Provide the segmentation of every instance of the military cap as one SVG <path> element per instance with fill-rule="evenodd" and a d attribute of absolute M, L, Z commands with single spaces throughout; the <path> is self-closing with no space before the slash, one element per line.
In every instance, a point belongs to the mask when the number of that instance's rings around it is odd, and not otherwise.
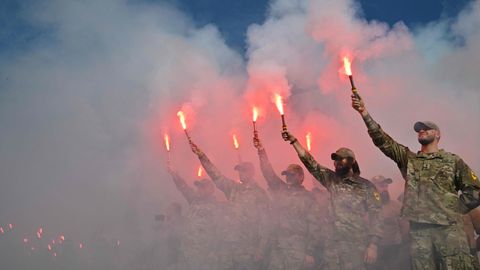
<path fill-rule="evenodd" d="M 423 129 L 424 130 L 435 130 L 440 131 L 439 127 L 434 123 L 430 121 L 419 121 L 414 124 L 414 129 L 417 133 L 418 132 Z"/>
<path fill-rule="evenodd" d="M 235 166 L 234 169 L 238 171 L 249 172 L 254 172 L 254 167 L 252 163 L 250 162 L 241 162 Z"/>
<path fill-rule="evenodd" d="M 381 175 L 378 175 L 371 178 L 371 182 L 375 183 L 373 184 L 377 184 L 384 183 L 389 184 L 393 183 L 393 180 L 391 178 L 387 178 Z"/>
<path fill-rule="evenodd" d="M 305 175 L 304 174 L 303 168 L 300 165 L 296 164 L 290 164 L 287 168 L 286 170 L 282 171 L 281 175 L 286 175 L 294 173 L 297 173 L 301 175 Z"/>
<path fill-rule="evenodd" d="M 201 188 L 206 187 L 213 186 L 213 184 L 210 180 L 205 178 L 206 179 L 198 180 L 194 181 L 194 185 L 197 187 Z"/>
<path fill-rule="evenodd" d="M 355 156 L 352 150 L 351 150 L 347 148 L 343 147 L 339 149 L 336 152 L 331 154 L 331 158 L 332 160 L 336 160 L 345 158 L 349 157 L 355 159 Z"/>

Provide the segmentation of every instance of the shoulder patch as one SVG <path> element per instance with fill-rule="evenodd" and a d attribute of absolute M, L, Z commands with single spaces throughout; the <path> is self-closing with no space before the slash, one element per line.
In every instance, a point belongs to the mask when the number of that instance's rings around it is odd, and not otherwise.
<path fill-rule="evenodd" d="M 471 176 L 474 181 L 478 181 L 478 177 L 476 175 L 473 171 L 472 169 L 470 172 Z"/>
<path fill-rule="evenodd" d="M 380 194 L 376 191 L 374 191 L 373 194 L 376 200 L 379 201 L 380 201 Z"/>

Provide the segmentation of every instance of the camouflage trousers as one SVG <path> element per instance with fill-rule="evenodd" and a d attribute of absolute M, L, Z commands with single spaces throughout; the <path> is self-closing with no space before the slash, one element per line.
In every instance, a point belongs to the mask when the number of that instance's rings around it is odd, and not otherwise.
<path fill-rule="evenodd" d="M 254 256 L 253 252 L 254 248 L 246 245 L 235 242 L 228 242 L 222 244 L 221 250 L 219 251 L 218 264 L 218 269 L 227 270 L 254 270 L 259 268 L 259 264 L 254 262 Z"/>
<path fill-rule="evenodd" d="M 296 251 L 296 250 L 280 248 L 277 247 L 272 250 L 268 270 L 301 270 L 305 269 L 304 266 L 304 262 L 305 254 L 301 252 Z"/>
<path fill-rule="evenodd" d="M 456 224 L 447 226 L 432 224 L 424 224 L 411 222 L 410 229 L 411 243 L 410 250 L 413 270 L 474 270 L 473 259 L 470 253 L 466 235 L 462 224 Z"/>
<path fill-rule="evenodd" d="M 342 241 L 326 240 L 325 243 L 323 262 L 322 261 L 321 269 L 332 270 L 363 270 L 367 269 L 366 265 L 364 261 L 364 257 L 366 249 L 365 241 Z"/>

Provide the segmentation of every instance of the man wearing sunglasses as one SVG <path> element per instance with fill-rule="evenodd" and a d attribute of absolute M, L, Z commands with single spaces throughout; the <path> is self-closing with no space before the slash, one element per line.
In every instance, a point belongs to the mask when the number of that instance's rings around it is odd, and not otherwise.
<path fill-rule="evenodd" d="M 395 161 L 405 180 L 405 190 L 402 215 L 410 221 L 412 269 L 474 269 L 462 221 L 463 214 L 479 205 L 479 197 L 480 183 L 476 175 L 460 157 L 439 148 L 439 142 L 441 135 L 439 127 L 431 121 L 420 121 L 415 123 L 414 127 L 421 150 L 415 153 L 407 147 L 400 144 L 390 137 L 371 116 L 366 109 L 364 101 L 358 95 L 352 95 L 352 107 L 360 113 L 368 129 L 368 132 L 374 143 L 385 155 Z"/>

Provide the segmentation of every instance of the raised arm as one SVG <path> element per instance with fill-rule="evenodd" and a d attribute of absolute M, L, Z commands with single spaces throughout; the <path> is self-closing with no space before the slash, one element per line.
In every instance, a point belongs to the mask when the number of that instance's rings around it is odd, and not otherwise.
<path fill-rule="evenodd" d="M 469 211 L 479 206 L 480 204 L 479 192 L 480 190 L 480 182 L 477 175 L 473 171 L 460 157 L 456 163 L 456 168 L 455 179 L 456 189 L 461 191 L 462 193 L 460 196 L 462 203 L 466 208 L 468 212 Z"/>
<path fill-rule="evenodd" d="M 188 203 L 192 203 L 194 201 L 195 197 L 196 196 L 194 191 L 191 187 L 187 185 L 184 179 L 175 171 L 170 167 L 168 169 L 173 181 L 177 188 L 182 194 L 187 201 Z"/>
<path fill-rule="evenodd" d="M 300 159 L 309 172 L 324 186 L 329 189 L 334 173 L 333 171 L 319 164 L 313 157 L 300 143 L 295 137 L 286 130 L 282 131 L 282 136 L 284 140 L 289 142 L 293 146 L 297 153 Z"/>
<path fill-rule="evenodd" d="M 275 172 L 269 160 L 266 152 L 258 136 L 254 136 L 253 141 L 254 146 L 258 151 L 258 153 L 260 161 L 260 167 L 263 175 L 266 180 L 268 185 L 271 190 L 280 190 L 278 189 L 286 188 L 286 184 Z"/>
<path fill-rule="evenodd" d="M 197 145 L 192 142 L 190 144 L 192 150 L 198 157 L 203 167 L 207 173 L 213 181 L 217 188 L 224 192 L 227 197 L 229 197 L 233 188 L 236 183 L 232 180 L 224 176 L 220 171 L 210 160 L 203 151 L 200 150 Z"/>
<path fill-rule="evenodd" d="M 407 147 L 402 145 L 398 143 L 387 134 L 381 127 L 371 116 L 366 109 L 365 104 L 363 99 L 356 95 L 352 95 L 352 106 L 355 110 L 359 112 L 368 130 L 368 132 L 375 146 L 377 146 L 385 155 L 389 157 L 396 162 L 401 171 L 405 176 L 408 155 L 413 154 Z"/>

